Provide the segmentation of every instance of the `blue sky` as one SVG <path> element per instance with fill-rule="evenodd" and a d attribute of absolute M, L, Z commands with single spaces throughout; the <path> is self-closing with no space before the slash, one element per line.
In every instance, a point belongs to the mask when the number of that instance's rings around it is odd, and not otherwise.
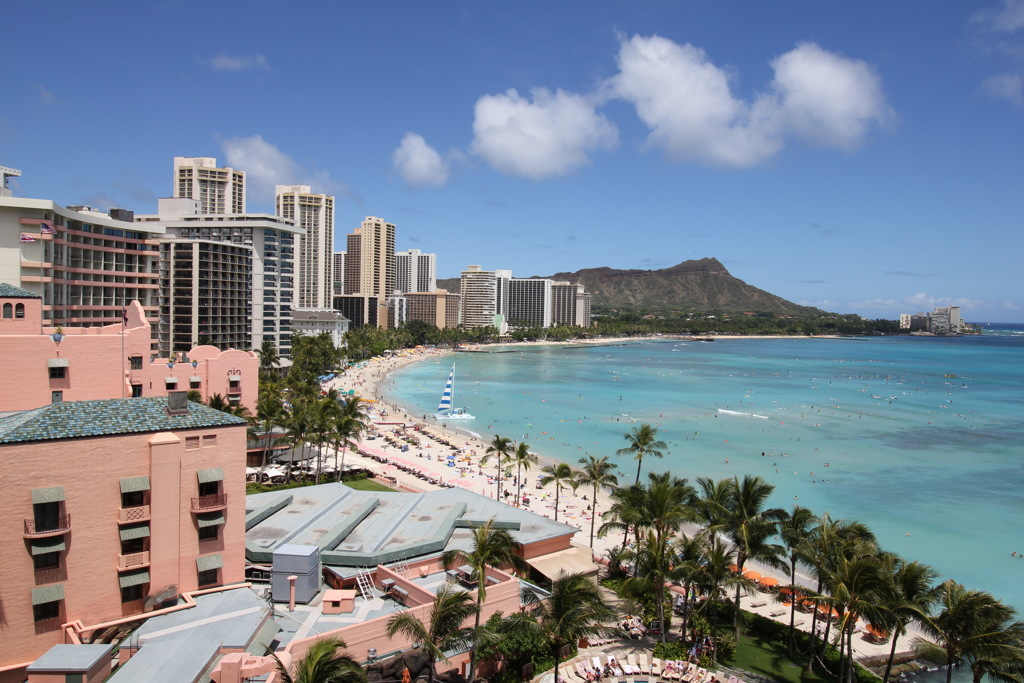
<path fill-rule="evenodd" d="M 968 320 L 1024 322 L 1024 189 L 1024 0 L 974 2 L 583 2 L 248 2 L 4 3 L 0 39 L 7 57 L 0 78 L 0 164 L 24 171 L 14 188 L 19 195 L 151 213 L 171 189 L 173 156 L 210 156 L 249 173 L 249 211 L 271 211 L 274 183 L 303 183 L 336 196 L 336 244 L 368 214 L 397 224 L 399 248 L 437 252 L 440 277 L 455 276 L 468 264 L 511 269 L 520 277 L 595 267 L 655 269 L 698 258 L 717 257 L 737 278 L 793 301 L 845 313 L 884 317 L 958 303 Z"/>

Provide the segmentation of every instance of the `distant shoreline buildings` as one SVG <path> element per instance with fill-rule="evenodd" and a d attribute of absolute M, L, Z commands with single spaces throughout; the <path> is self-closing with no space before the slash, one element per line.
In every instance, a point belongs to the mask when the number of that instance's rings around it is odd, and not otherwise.
<path fill-rule="evenodd" d="M 900 314 L 899 325 L 901 330 L 907 330 L 912 334 L 931 334 L 937 336 L 953 336 L 960 335 L 969 330 L 970 326 L 962 320 L 959 306 L 948 306 L 946 307 L 936 307 L 931 313 L 921 312 L 913 314 Z"/>

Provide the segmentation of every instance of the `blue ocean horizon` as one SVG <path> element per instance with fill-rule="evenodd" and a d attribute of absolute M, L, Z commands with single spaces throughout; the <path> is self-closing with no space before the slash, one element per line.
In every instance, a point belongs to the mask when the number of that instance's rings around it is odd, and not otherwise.
<path fill-rule="evenodd" d="M 1024 541 L 1018 529 L 1024 505 L 1024 324 L 987 324 L 983 335 L 958 337 L 884 337 L 828 339 L 727 339 L 711 342 L 659 339 L 617 344 L 493 348 L 490 353 L 466 353 L 409 366 L 393 373 L 382 389 L 387 397 L 413 414 L 432 415 L 454 358 L 457 370 L 455 403 L 478 417 L 460 425 L 488 441 L 496 434 L 527 442 L 536 453 L 574 465 L 584 455 L 610 456 L 620 467 L 620 482 L 634 481 L 636 461 L 615 456 L 630 428 L 645 422 L 656 426 L 668 446 L 664 459 L 646 458 L 643 471 L 667 471 L 687 479 L 759 475 L 776 487 L 770 504 L 790 510 L 795 503 L 834 518 L 855 519 L 870 525 L 884 549 L 930 564 L 945 578 L 987 591 L 1024 610 L 1024 557 Z"/>

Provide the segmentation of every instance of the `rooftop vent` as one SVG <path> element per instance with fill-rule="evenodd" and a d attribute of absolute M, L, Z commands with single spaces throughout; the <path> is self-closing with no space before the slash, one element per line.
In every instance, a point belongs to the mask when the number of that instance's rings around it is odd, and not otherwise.
<path fill-rule="evenodd" d="M 167 414 L 171 416 L 188 415 L 189 411 L 187 396 L 187 391 L 172 391 L 168 393 L 168 404 L 166 410 Z"/>

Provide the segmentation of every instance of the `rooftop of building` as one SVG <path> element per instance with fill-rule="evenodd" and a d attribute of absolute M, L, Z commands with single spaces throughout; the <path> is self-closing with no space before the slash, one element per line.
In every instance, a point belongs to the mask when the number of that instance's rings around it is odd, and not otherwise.
<path fill-rule="evenodd" d="M 561 537 L 567 541 L 578 529 L 526 510 L 512 507 L 464 489 L 454 488 L 416 493 L 357 491 L 341 484 L 322 485 L 246 496 L 246 555 L 249 562 L 270 563 L 275 550 L 287 544 L 317 545 L 324 565 L 334 567 L 342 577 L 354 572 L 357 568 L 436 555 L 449 550 L 471 550 L 472 527 L 494 520 L 496 524 L 509 530 L 514 540 L 524 546 Z"/>
<path fill-rule="evenodd" d="M 196 596 L 194 607 L 151 618 L 135 631 L 125 645 L 138 648 L 137 652 L 108 679 L 111 683 L 125 683 L 144 680 L 153 683 L 169 683 L 187 680 L 203 680 L 202 675 L 213 667 L 222 651 L 244 651 L 262 656 L 275 640 L 279 629 L 272 617 L 272 609 L 261 597 L 247 587 Z"/>
<path fill-rule="evenodd" d="M 40 296 L 28 291 L 7 283 L 0 282 L 0 297 L 7 298 L 26 298 L 41 299 Z"/>
<path fill-rule="evenodd" d="M 330 309 L 292 308 L 292 321 L 311 321 L 315 320 L 322 321 L 349 321 L 340 311 Z"/>
<path fill-rule="evenodd" d="M 169 400 L 165 397 L 140 397 L 135 398 L 60 402 L 25 411 L 0 415 L 0 444 L 18 443 L 134 433 L 141 433 L 245 425 L 245 420 L 198 403 L 188 402 L 189 413 L 178 415 L 169 415 L 166 410 Z"/>

